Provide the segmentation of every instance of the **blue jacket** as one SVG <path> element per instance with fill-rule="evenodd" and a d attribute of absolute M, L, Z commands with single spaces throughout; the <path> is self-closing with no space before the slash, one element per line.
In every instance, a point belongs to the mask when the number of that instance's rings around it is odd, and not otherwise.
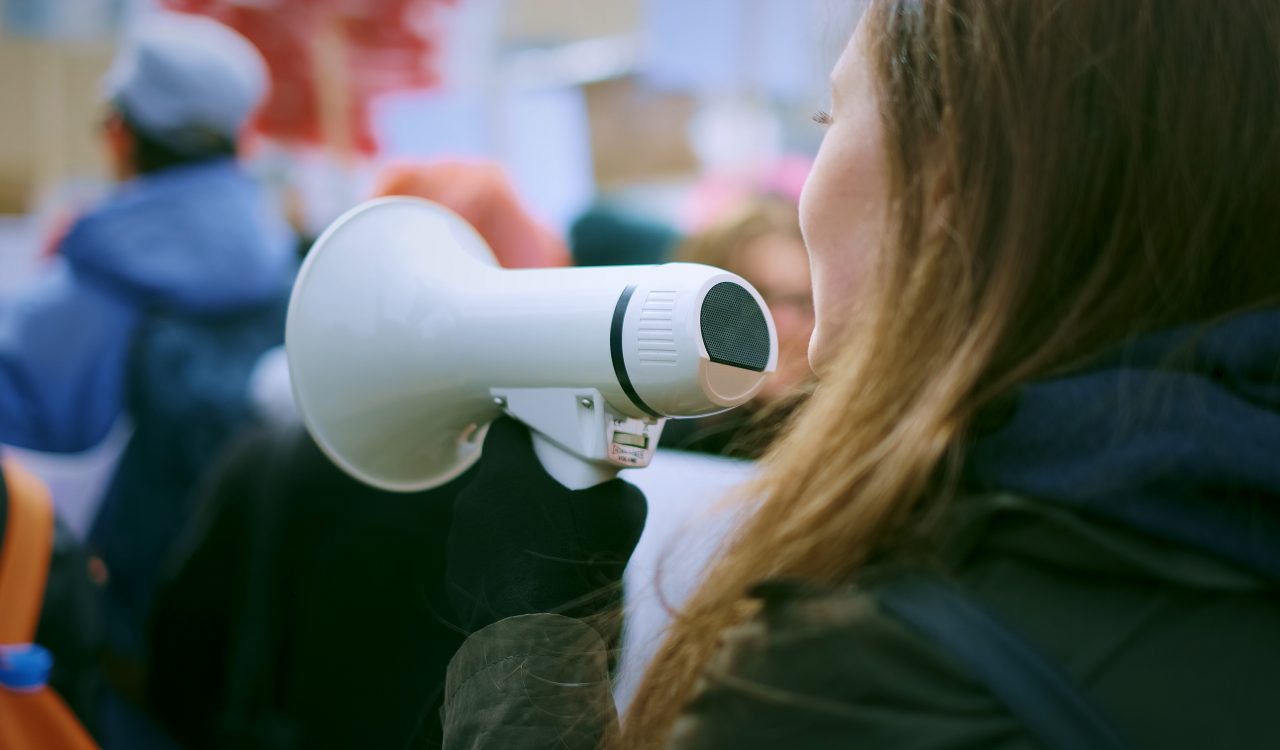
<path fill-rule="evenodd" d="M 125 407 L 126 373 L 135 332 L 149 313 L 156 311 L 199 314 L 227 312 L 268 302 L 283 295 L 293 271 L 293 237 L 286 223 L 273 212 L 261 188 L 230 159 L 143 175 L 121 185 L 109 199 L 75 224 L 61 244 L 54 270 L 0 310 L 0 443 L 59 453 L 85 450 L 101 440 Z"/>

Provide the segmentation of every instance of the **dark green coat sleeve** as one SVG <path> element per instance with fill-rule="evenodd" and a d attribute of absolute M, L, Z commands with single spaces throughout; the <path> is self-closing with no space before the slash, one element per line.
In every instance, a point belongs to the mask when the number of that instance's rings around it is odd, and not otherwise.
<path fill-rule="evenodd" d="M 616 735 L 617 721 L 608 673 L 608 654 L 597 632 L 582 621 L 553 614 L 535 614 L 507 618 L 471 634 L 451 662 L 447 673 L 445 702 L 442 711 L 445 750 L 529 749 L 594 750 Z"/>

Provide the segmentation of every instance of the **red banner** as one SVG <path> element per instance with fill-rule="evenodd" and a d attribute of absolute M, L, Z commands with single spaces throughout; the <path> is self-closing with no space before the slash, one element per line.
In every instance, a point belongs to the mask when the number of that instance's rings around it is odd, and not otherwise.
<path fill-rule="evenodd" d="M 369 120 L 369 102 L 373 97 L 389 91 L 428 88 L 438 83 L 438 57 L 442 27 L 440 12 L 458 0 L 272 0 L 250 3 L 234 0 L 164 0 L 171 10 L 204 14 L 217 19 L 241 32 L 259 48 L 269 65 L 273 91 L 254 122 L 255 131 L 283 141 L 321 144 L 337 150 L 370 154 L 376 149 Z"/>

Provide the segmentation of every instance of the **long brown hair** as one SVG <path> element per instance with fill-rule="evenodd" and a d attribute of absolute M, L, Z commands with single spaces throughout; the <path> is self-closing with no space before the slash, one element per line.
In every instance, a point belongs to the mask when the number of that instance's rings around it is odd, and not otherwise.
<path fill-rule="evenodd" d="M 977 412 L 1021 383 L 1078 365 L 1088 355 L 1142 332 L 1276 303 L 1280 294 L 1280 1 L 1272 0 L 875 0 L 864 21 L 867 60 L 875 74 L 890 166 L 892 235 L 875 260 L 873 287 L 811 401 L 763 463 L 763 477 L 753 491 L 763 503 L 684 609 L 645 677 L 627 720 L 625 745 L 663 745 L 724 630 L 751 613 L 745 590 L 756 580 L 783 575 L 833 583 L 854 580 L 868 562 L 892 556 L 911 526 L 942 511 L 954 490 L 969 428 Z"/>

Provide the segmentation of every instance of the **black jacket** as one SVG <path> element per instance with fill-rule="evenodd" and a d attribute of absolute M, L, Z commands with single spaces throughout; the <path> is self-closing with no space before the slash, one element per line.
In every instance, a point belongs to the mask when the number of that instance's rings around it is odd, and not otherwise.
<path fill-rule="evenodd" d="M 439 678 L 462 637 L 455 627 L 441 586 L 452 493 L 387 493 L 365 486 L 338 470 L 300 428 L 252 435 L 239 443 L 208 483 L 197 518 L 180 543 L 161 586 L 151 630 L 150 702 L 163 723 L 190 747 L 353 748 L 400 748 L 438 745 Z"/>

